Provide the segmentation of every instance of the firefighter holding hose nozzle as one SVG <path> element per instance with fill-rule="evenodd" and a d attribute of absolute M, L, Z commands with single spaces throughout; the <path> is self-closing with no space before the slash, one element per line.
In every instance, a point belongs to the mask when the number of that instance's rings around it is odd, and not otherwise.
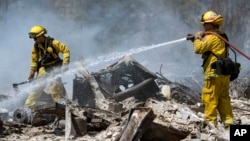
<path fill-rule="evenodd" d="M 234 123 L 232 108 L 230 101 L 229 90 L 230 78 L 230 74 L 222 75 L 218 74 L 215 69 L 213 65 L 219 58 L 229 58 L 229 50 L 226 43 L 217 36 L 213 34 L 206 34 L 206 32 L 213 32 L 227 39 L 228 41 L 226 34 L 222 32 L 219 28 L 223 25 L 223 16 L 219 15 L 213 11 L 206 11 L 201 17 L 201 23 L 204 27 L 204 31 L 198 31 L 195 35 L 191 34 L 187 34 L 186 39 L 192 41 L 195 54 L 201 54 L 203 61 L 202 65 L 203 69 L 204 81 L 202 91 L 202 101 L 205 107 L 204 112 L 204 117 L 211 127 L 212 126 L 217 127 L 218 122 L 217 115 L 217 110 L 219 114 L 225 128 L 227 129 L 230 125 Z"/>

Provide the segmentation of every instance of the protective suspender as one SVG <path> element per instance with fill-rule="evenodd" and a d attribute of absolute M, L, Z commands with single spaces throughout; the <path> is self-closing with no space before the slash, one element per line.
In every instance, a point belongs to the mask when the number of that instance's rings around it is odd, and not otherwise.
<path fill-rule="evenodd" d="M 55 47 L 54 49 L 53 42 L 54 38 L 52 38 L 48 36 L 48 38 L 47 36 L 45 42 L 44 46 L 44 50 L 40 49 L 37 44 L 33 45 L 35 46 L 35 50 L 38 51 L 41 57 L 38 63 L 38 67 L 39 69 L 39 65 L 48 66 L 56 64 L 59 62 L 63 62 L 62 61 L 58 55 L 58 52 L 57 54 Z M 53 51 L 52 53 L 48 52 L 48 47 L 51 47 Z"/>
<path fill-rule="evenodd" d="M 207 52 L 206 53 L 208 57 L 207 58 L 203 60 L 203 64 L 200 66 L 203 67 L 204 66 L 208 59 L 208 58 L 211 54 L 215 56 L 217 58 L 219 57 L 213 53 L 214 52 L 209 51 Z M 226 57 L 230 56 L 229 55 L 228 50 L 227 48 L 230 46 L 225 42 L 226 53 Z M 226 34 L 224 33 L 220 34 L 218 34 L 227 40 L 228 42 L 229 40 Z"/>
<path fill-rule="evenodd" d="M 47 52 L 48 54 L 47 49 L 48 47 L 52 47 L 53 51 L 53 53 L 57 53 L 55 51 L 55 49 L 53 45 L 53 40 L 55 39 L 48 36 L 45 41 L 44 47 L 45 53 Z M 37 43 L 35 43 L 34 46 L 37 51 L 38 51 L 39 48 Z"/>

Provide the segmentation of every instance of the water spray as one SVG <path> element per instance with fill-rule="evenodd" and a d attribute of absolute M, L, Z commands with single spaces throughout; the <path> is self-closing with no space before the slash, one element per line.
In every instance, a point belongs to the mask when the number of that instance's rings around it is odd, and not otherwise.
<path fill-rule="evenodd" d="M 47 78 L 42 81 L 35 81 L 30 82 L 26 81 L 18 83 L 14 83 L 13 86 L 14 89 L 18 90 L 17 87 L 19 85 L 30 83 L 30 85 L 21 90 L 16 93 L 18 93 L 17 97 L 19 98 L 15 99 L 10 99 L 1 103 L 0 106 L 1 107 L 3 107 L 9 110 L 15 107 L 10 103 L 19 103 L 26 98 L 28 94 L 32 91 L 36 89 L 42 85 L 49 84 L 49 83 L 54 81 L 59 77 L 60 77 L 74 73 L 78 73 L 77 68 L 73 68 L 75 69 L 72 69 L 62 73 L 58 73 L 52 77 Z M 124 52 L 116 52 L 112 54 L 105 56 L 98 57 L 95 61 L 88 64 L 89 63 L 87 63 L 86 67 L 89 67 L 97 65 L 103 62 L 107 62 L 124 57 L 125 56 L 126 56 L 139 53 L 153 49 L 176 43 L 178 43 L 186 40 L 186 38 L 183 38 L 179 39 L 171 41 L 158 44 L 149 46 L 145 46 L 134 49 Z"/>
<path fill-rule="evenodd" d="M 43 79 L 40 80 L 36 79 L 35 80 L 30 82 L 31 81 L 25 81 L 18 83 L 14 83 L 13 86 L 14 90 L 17 90 L 14 98 L 9 98 L 4 101 L 1 101 L 0 104 L 0 108 L 4 108 L 8 110 L 9 111 L 15 110 L 17 106 L 21 106 L 27 97 L 30 93 L 31 92 L 39 88 L 40 87 L 45 85 L 45 91 L 47 87 L 50 83 L 55 81 L 58 77 L 60 77 L 72 74 L 77 72 L 77 69 L 75 68 L 68 70 L 67 71 L 55 74 L 53 77 L 50 77 Z M 28 82 L 28 85 L 19 90 L 18 87 L 18 85 L 27 84 Z M 60 68 L 57 69 L 59 70 L 55 70 L 58 72 L 60 71 Z M 16 104 L 13 104 L 14 103 Z"/>
<path fill-rule="evenodd" d="M 153 49 L 161 47 L 172 44 L 177 43 L 184 41 L 186 41 L 186 37 L 184 38 L 183 38 L 171 41 L 158 44 L 149 46 L 145 46 L 134 49 L 128 50 L 130 51 L 122 52 L 116 52 L 106 56 L 101 56 L 99 57 L 94 61 L 87 65 L 87 67 L 89 67 L 97 65 L 103 62 L 108 62 L 116 59 L 123 58 L 121 57 L 126 56 L 139 53 Z"/>

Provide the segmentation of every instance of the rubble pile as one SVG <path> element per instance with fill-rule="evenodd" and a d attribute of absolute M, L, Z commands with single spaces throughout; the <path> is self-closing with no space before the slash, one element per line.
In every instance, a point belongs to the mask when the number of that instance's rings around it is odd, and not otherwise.
<path fill-rule="evenodd" d="M 2 119 L 0 123 L 0 140 L 61 140 L 108 141 L 134 141 L 138 140 L 145 141 L 153 141 L 151 140 L 166 141 L 211 140 L 229 140 L 229 130 L 225 130 L 220 123 L 217 129 L 209 125 L 203 120 L 203 107 L 200 101 L 200 94 L 185 85 L 170 81 L 159 73 L 152 73 L 132 58 L 127 56 L 121 60 L 98 72 L 90 73 L 79 63 L 77 66 L 80 76 L 76 75 L 73 81 L 73 93 L 72 97 L 68 97 L 65 104 L 59 103 L 48 103 L 43 105 L 39 105 L 32 109 L 19 108 L 15 110 L 12 121 Z M 247 86 L 247 80 L 245 85 L 241 85 L 241 92 L 239 89 L 239 81 L 232 82 L 230 92 L 232 99 L 233 110 L 237 124 L 249 124 L 250 118 L 250 106 L 247 94 L 248 88 L 243 86 Z"/>

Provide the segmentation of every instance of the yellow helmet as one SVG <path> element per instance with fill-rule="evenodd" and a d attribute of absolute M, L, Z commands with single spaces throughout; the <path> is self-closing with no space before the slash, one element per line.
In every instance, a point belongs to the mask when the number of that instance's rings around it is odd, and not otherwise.
<path fill-rule="evenodd" d="M 213 11 L 208 11 L 204 13 L 201 18 L 201 22 L 202 24 L 207 23 L 211 23 L 217 25 L 222 26 L 224 21 L 223 22 L 223 17 L 220 15 L 219 15 Z"/>
<path fill-rule="evenodd" d="M 47 33 L 47 31 L 43 26 L 37 25 L 38 26 L 34 26 L 30 29 L 29 36 L 31 38 L 35 38 L 39 36 Z"/>

